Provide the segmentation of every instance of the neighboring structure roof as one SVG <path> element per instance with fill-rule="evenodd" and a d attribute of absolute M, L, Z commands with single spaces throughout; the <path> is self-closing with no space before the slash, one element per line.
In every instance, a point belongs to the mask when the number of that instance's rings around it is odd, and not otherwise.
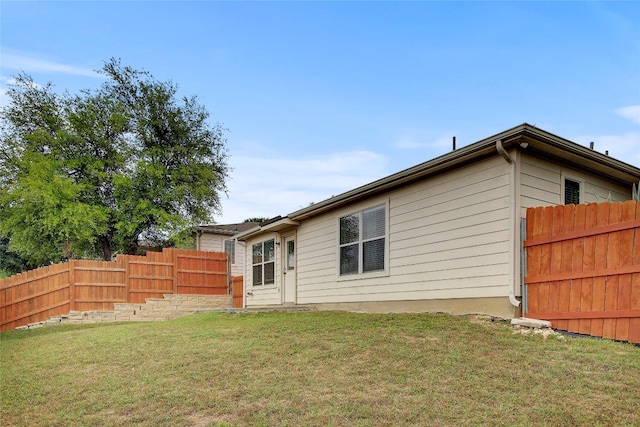
<path fill-rule="evenodd" d="M 207 225 L 201 226 L 196 228 L 197 231 L 207 233 L 227 235 L 231 236 L 251 229 L 256 227 L 261 224 L 257 222 L 243 222 L 245 223 L 227 224 L 223 224 Z"/>

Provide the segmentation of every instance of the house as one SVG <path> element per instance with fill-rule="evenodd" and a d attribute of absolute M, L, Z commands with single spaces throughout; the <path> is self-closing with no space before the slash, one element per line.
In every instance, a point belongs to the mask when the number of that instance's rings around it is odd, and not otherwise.
<path fill-rule="evenodd" d="M 454 313 L 482 313 L 507 318 L 519 316 L 523 269 L 521 265 L 522 224 L 527 207 L 631 199 L 632 183 L 640 182 L 640 169 L 526 123 L 376 181 L 235 234 L 235 239 L 245 242 L 246 264 L 244 274 L 245 306 L 313 305 L 320 309 L 379 312 L 434 311 Z"/>
<path fill-rule="evenodd" d="M 244 242 L 235 240 L 233 236 L 237 234 L 256 227 L 260 224 L 256 222 L 247 222 L 243 223 L 218 225 L 205 225 L 196 228 L 195 233 L 196 249 L 203 251 L 226 252 L 231 260 L 231 272 L 232 276 L 242 276 L 244 273 L 244 262 L 245 258 L 244 253 Z"/>

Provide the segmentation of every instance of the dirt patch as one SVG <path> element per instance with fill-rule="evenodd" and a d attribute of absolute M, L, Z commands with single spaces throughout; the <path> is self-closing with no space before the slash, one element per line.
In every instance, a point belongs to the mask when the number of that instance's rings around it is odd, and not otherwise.
<path fill-rule="evenodd" d="M 221 417 L 210 416 L 199 414 L 193 414 L 187 418 L 193 423 L 193 427 L 200 427 L 219 426 L 223 426 L 230 425 L 228 420 L 224 419 Z"/>
<path fill-rule="evenodd" d="M 557 332 L 550 328 L 535 328 L 525 327 L 518 325 L 512 325 L 513 334 L 530 335 L 541 335 L 545 339 L 551 336 L 553 336 L 560 340 L 564 340 L 565 336 Z"/>

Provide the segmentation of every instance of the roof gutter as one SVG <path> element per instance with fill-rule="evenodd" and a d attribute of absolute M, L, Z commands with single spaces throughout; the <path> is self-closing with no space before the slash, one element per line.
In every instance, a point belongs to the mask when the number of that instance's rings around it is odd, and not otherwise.
<path fill-rule="evenodd" d="M 299 221 L 319 214 L 333 208 L 396 186 L 413 181 L 428 175 L 432 175 L 467 161 L 480 154 L 489 154 L 494 150 L 494 137 L 458 149 L 428 161 L 344 193 L 289 214 L 289 218 Z M 499 136 L 507 138 L 521 131 L 520 126 L 504 133 Z"/>
<path fill-rule="evenodd" d="M 540 150 L 549 154 L 562 157 L 565 161 L 569 161 L 581 167 L 598 171 L 610 177 L 629 184 L 636 182 L 640 179 L 640 168 L 604 154 L 582 145 L 573 142 L 534 127 L 528 126 L 524 129 L 523 135 L 529 146 L 528 150 Z"/>
<path fill-rule="evenodd" d="M 550 154 L 559 153 L 558 155 L 575 164 L 601 171 L 611 177 L 626 182 L 635 182 L 640 179 L 640 169 L 547 132 L 525 123 L 495 135 L 394 174 L 325 200 L 289 214 L 290 219 L 300 221 L 343 205 L 427 176 L 434 175 L 463 163 L 483 154 L 489 155 L 496 150 L 507 162 L 512 163 L 513 159 L 504 148 L 519 142 L 528 142 L 521 147 L 529 146 L 529 150 L 537 149 Z M 500 141 L 499 145 L 496 140 Z"/>
<path fill-rule="evenodd" d="M 241 233 L 239 233 L 234 237 L 238 240 L 244 241 L 253 236 L 267 232 L 278 232 L 290 229 L 300 225 L 299 221 L 294 221 L 287 217 L 282 218 L 275 218 L 274 221 L 270 221 L 268 222 Z"/>

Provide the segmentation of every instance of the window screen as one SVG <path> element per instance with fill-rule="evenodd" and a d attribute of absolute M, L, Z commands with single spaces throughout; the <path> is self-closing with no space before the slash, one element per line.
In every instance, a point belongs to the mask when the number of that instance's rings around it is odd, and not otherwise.
<path fill-rule="evenodd" d="M 235 240 L 224 240 L 224 250 L 228 255 L 230 259 L 232 264 L 235 264 Z"/>
<path fill-rule="evenodd" d="M 386 220 L 385 206 L 383 205 L 357 212 L 340 218 L 340 246 L 339 250 L 340 262 L 340 275 L 357 274 L 384 270 L 385 264 Z"/>

